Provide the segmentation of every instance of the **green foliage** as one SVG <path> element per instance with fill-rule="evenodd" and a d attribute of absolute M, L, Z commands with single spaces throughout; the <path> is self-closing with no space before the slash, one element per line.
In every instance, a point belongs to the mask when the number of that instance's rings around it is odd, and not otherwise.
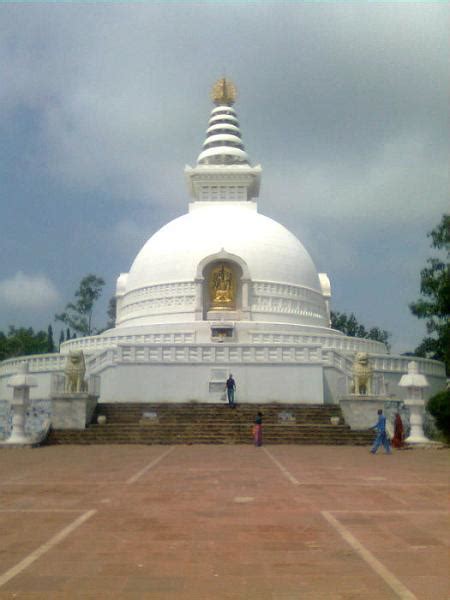
<path fill-rule="evenodd" d="M 368 330 L 361 324 L 357 321 L 356 317 L 352 312 L 349 316 L 344 313 L 336 312 L 331 311 L 331 327 L 340 331 L 351 337 L 356 337 L 375 340 L 383 343 L 385 343 L 389 351 L 390 347 L 388 340 L 391 335 L 390 333 L 377 327 L 373 327 Z"/>
<path fill-rule="evenodd" d="M 436 425 L 448 441 L 450 441 L 450 390 L 448 389 L 436 394 L 428 400 L 427 407 L 428 412 L 434 417 Z"/>
<path fill-rule="evenodd" d="M 108 318 L 107 326 L 106 327 L 107 329 L 114 328 L 116 319 L 117 301 L 115 296 L 114 296 L 110 298 L 107 312 Z"/>
<path fill-rule="evenodd" d="M 82 279 L 78 289 L 75 293 L 76 301 L 67 304 L 63 313 L 55 315 L 55 319 L 61 321 L 82 335 L 89 336 L 95 332 L 92 326 L 92 316 L 95 303 L 101 295 L 103 287 L 105 283 L 103 279 L 91 274 Z M 70 332 L 66 338 L 70 340 Z"/>
<path fill-rule="evenodd" d="M 9 358 L 26 355 L 48 353 L 48 332 L 42 331 L 34 332 L 33 328 L 20 328 L 10 327 L 7 335 L 0 331 L 0 361 Z"/>
<path fill-rule="evenodd" d="M 415 350 L 415 355 L 443 361 L 446 365 L 447 373 L 450 373 L 450 267 L 449 259 L 450 255 L 450 215 L 444 215 L 439 225 L 427 235 L 432 238 L 431 247 L 442 251 L 441 258 L 432 257 L 427 260 L 428 267 L 423 268 L 420 275 L 421 279 L 420 290 L 422 297 L 409 305 L 411 312 L 420 319 L 425 319 L 427 332 L 429 334 Z"/>
<path fill-rule="evenodd" d="M 109 301 L 108 306 L 107 312 L 108 320 L 104 328 L 96 332 L 98 333 L 102 333 L 107 330 L 115 327 L 116 318 L 117 304 L 117 300 L 115 296 L 112 296 Z"/>
<path fill-rule="evenodd" d="M 53 329 L 51 323 L 48 327 L 47 334 L 47 353 L 51 353 L 55 352 L 55 346 L 53 336 Z"/>

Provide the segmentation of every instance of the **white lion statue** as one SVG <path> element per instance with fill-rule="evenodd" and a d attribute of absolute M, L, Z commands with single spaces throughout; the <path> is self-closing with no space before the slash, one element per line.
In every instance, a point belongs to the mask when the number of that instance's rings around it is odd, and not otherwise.
<path fill-rule="evenodd" d="M 352 384 L 351 393 L 359 395 L 370 395 L 372 392 L 372 386 L 373 370 L 369 362 L 369 355 L 365 352 L 357 352 L 352 367 Z"/>
<path fill-rule="evenodd" d="M 86 383 L 84 379 L 85 373 L 85 361 L 83 351 L 79 350 L 77 351 L 70 351 L 67 357 L 64 373 L 65 373 L 65 392 L 69 393 L 86 391 Z"/>

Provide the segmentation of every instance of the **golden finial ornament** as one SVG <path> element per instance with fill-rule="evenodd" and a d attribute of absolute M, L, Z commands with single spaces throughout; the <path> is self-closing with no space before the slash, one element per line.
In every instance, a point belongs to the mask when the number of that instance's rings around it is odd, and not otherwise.
<path fill-rule="evenodd" d="M 211 93 L 211 97 L 214 103 L 219 106 L 224 105 L 232 106 L 234 104 L 237 95 L 236 88 L 232 81 L 224 77 L 216 82 L 213 87 Z"/>

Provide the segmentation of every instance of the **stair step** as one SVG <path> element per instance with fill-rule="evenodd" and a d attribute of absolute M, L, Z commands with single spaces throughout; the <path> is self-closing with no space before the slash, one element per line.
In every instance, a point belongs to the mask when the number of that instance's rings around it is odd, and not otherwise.
<path fill-rule="evenodd" d="M 84 430 L 52 430 L 47 443 L 62 444 L 252 444 L 251 429 L 254 418 L 258 411 L 263 412 L 264 424 L 263 440 L 267 444 L 301 444 L 368 445 L 373 441 L 373 433 L 369 431 L 352 431 L 344 421 L 339 405 L 305 405 L 280 403 L 260 404 L 239 404 L 236 409 L 230 409 L 227 404 L 186 403 L 180 404 L 104 403 L 97 405 L 91 424 Z M 293 421 L 281 421 L 279 415 L 284 412 L 292 416 Z M 106 415 L 107 423 L 103 425 L 96 424 L 98 415 Z M 157 417 L 154 421 L 142 417 L 146 413 L 156 413 Z M 332 425 L 329 419 L 333 416 L 340 416 L 340 424 Z"/>

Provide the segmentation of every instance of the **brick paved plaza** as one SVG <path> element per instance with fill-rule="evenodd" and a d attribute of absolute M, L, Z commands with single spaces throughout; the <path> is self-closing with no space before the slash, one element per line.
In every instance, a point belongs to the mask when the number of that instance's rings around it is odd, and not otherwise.
<path fill-rule="evenodd" d="M 371 456 L 367 447 L 289 446 L 113 446 L 63 446 L 0 450 L 0 598 L 51 599 L 93 598 L 214 600 L 219 599 L 277 600 L 338 599 L 447 599 L 449 595 L 449 538 L 448 504 L 450 453 L 448 449 L 415 449 Z"/>

